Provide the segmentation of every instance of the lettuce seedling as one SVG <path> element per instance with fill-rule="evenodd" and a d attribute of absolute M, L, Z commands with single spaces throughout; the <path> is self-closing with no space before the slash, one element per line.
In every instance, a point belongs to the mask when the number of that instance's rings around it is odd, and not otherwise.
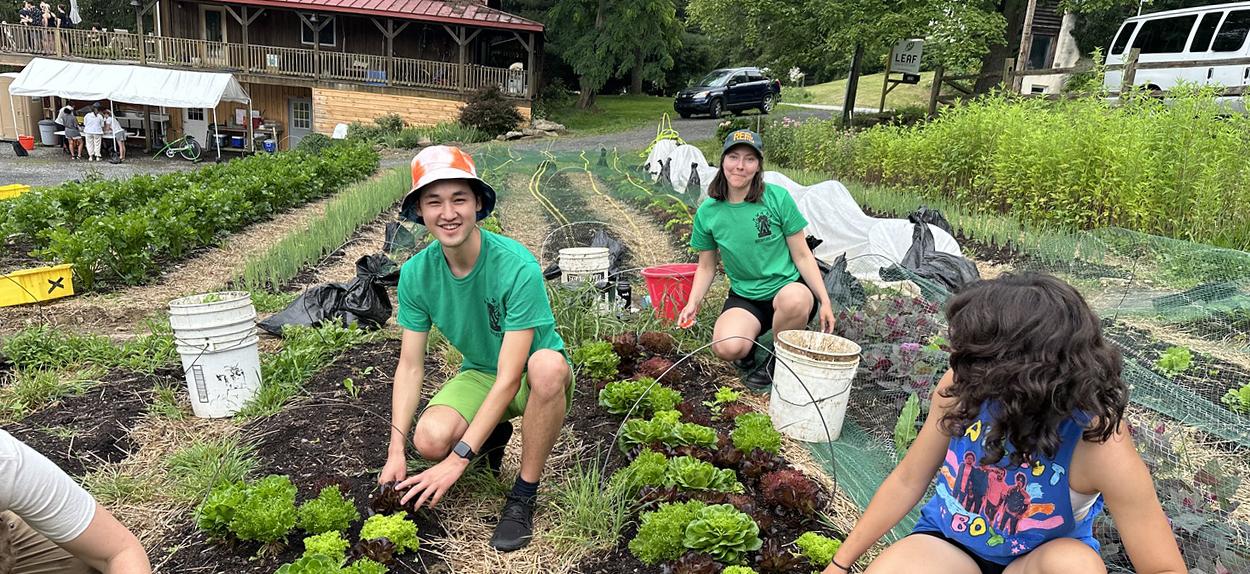
<path fill-rule="evenodd" d="M 812 513 L 818 506 L 823 505 L 823 497 L 816 483 L 800 472 L 792 469 L 783 469 L 763 475 L 760 480 L 760 490 L 766 503 L 777 508 L 788 508 L 804 513 Z"/>
<path fill-rule="evenodd" d="M 625 380 L 609 383 L 600 391 L 598 404 L 614 415 L 626 415 L 632 411 L 634 415 L 641 416 L 651 413 L 673 410 L 682 400 L 682 395 L 677 391 L 656 383 L 653 378 L 645 377 L 636 380 Z"/>
<path fill-rule="evenodd" d="M 620 358 L 613 349 L 612 343 L 605 341 L 598 341 L 580 346 L 572 354 L 573 363 L 580 368 L 580 372 L 595 380 L 609 380 L 615 378 L 618 374 Z"/>
<path fill-rule="evenodd" d="M 743 566 L 739 566 L 735 565 L 733 566 L 729 566 L 722 570 L 721 574 L 758 574 L 755 570 L 749 567 Z"/>
<path fill-rule="evenodd" d="M 345 567 L 340 572 L 340 574 L 387 574 L 389 570 L 386 565 L 367 559 L 360 559 Z"/>
<path fill-rule="evenodd" d="M 225 539 L 229 532 L 229 526 L 234 517 L 236 509 L 240 507 L 246 499 L 246 486 L 240 482 L 220 484 L 214 488 L 201 504 L 196 509 L 195 516 L 198 527 L 212 538 Z"/>
<path fill-rule="evenodd" d="M 304 538 L 304 556 L 319 554 L 332 558 L 336 564 L 342 564 L 346 559 L 346 552 L 350 544 L 339 531 L 330 531 L 323 533 Z"/>
<path fill-rule="evenodd" d="M 614 487 L 622 489 L 631 496 L 635 496 L 646 486 L 656 486 L 664 484 L 669 461 L 663 454 L 645 448 L 629 465 L 615 473 L 609 483 Z"/>
<path fill-rule="evenodd" d="M 419 545 L 416 524 L 409 520 L 401 512 L 389 516 L 383 515 L 375 515 L 368 518 L 361 529 L 360 536 L 361 540 L 371 540 L 381 538 L 386 538 L 395 544 L 395 554 L 402 554 L 410 550 L 415 551 Z"/>
<path fill-rule="evenodd" d="M 365 560 L 386 565 L 394 564 L 396 545 L 387 538 L 378 538 L 370 540 L 361 540 L 352 546 L 349 553 L 349 557 L 354 560 L 359 561 Z"/>
<path fill-rule="evenodd" d="M 707 554 L 690 551 L 682 555 L 673 566 L 672 571 L 673 574 L 720 574 L 720 569 L 719 565 L 712 557 Z"/>
<path fill-rule="evenodd" d="M 760 549 L 762 541 L 759 537 L 759 527 L 749 516 L 728 504 L 706 506 L 700 510 L 686 528 L 683 539 L 683 545 L 688 549 L 707 553 L 721 563 L 732 564 L 739 563 L 746 554 Z"/>
<path fill-rule="evenodd" d="M 344 499 L 339 488 L 331 485 L 321 490 L 318 497 L 303 504 L 298 510 L 297 523 L 301 529 L 310 534 L 318 534 L 334 531 L 342 532 L 348 529 L 352 523 L 359 519 L 360 515 L 351 501 Z"/>
<path fill-rule="evenodd" d="M 795 542 L 801 553 L 814 566 L 823 568 L 829 564 L 840 547 L 841 541 L 824 536 L 816 532 L 809 531 L 801 535 Z"/>
<path fill-rule="evenodd" d="M 250 485 L 246 491 L 246 499 L 236 509 L 229 527 L 231 532 L 241 540 L 254 540 L 269 544 L 282 540 L 294 526 L 296 521 L 295 497 L 296 489 L 287 476 L 279 475 L 270 475 Z"/>
<path fill-rule="evenodd" d="M 679 411 L 659 411 L 650 420 L 636 419 L 628 420 L 623 426 L 620 437 L 622 450 L 628 451 L 630 447 L 637 445 L 648 445 L 655 443 L 680 446 L 684 445 L 714 448 L 718 438 L 714 429 L 690 423 L 681 423 Z"/>
<path fill-rule="evenodd" d="M 655 511 L 642 514 L 638 534 L 628 545 L 630 552 L 646 565 L 654 565 L 664 561 L 675 560 L 684 552 L 683 541 L 686 528 L 705 505 L 697 500 L 684 503 L 671 503 L 663 504 Z"/>
<path fill-rule="evenodd" d="M 721 386 L 714 395 L 714 399 L 703 403 L 714 415 L 719 416 L 725 407 L 736 402 L 740 399 L 741 394 L 729 387 L 725 386 Z"/>
<path fill-rule="evenodd" d="M 738 481 L 735 473 L 731 470 L 717 468 L 711 464 L 688 456 L 681 456 L 669 460 L 664 480 L 666 486 L 677 486 L 684 490 L 714 491 L 739 493 L 744 492 L 744 488 Z"/>
<path fill-rule="evenodd" d="M 757 448 L 771 454 L 779 454 L 782 436 L 774 429 L 770 416 L 760 413 L 749 413 L 736 417 L 735 422 L 735 428 L 731 435 L 731 439 L 735 447 L 747 454 Z"/>
<path fill-rule="evenodd" d="M 313 555 L 305 555 L 294 562 L 282 565 L 276 570 L 275 574 L 339 574 L 341 570 L 340 563 L 329 557 L 321 554 L 315 554 Z"/>

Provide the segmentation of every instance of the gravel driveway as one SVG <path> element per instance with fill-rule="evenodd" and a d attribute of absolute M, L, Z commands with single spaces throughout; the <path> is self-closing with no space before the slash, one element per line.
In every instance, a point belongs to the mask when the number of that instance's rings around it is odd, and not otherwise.
<path fill-rule="evenodd" d="M 16 157 L 9 143 L 0 143 L 0 185 L 15 184 L 24 184 L 36 187 L 54 186 L 72 180 L 85 179 L 93 175 L 106 179 L 124 179 L 139 174 L 155 174 L 194 169 L 205 164 L 195 164 L 181 159 L 153 158 L 138 148 L 128 149 L 126 163 L 112 164 L 107 161 L 97 162 L 70 159 L 59 147 L 46 147 L 38 146 L 25 157 Z M 107 139 L 105 143 L 112 144 Z"/>

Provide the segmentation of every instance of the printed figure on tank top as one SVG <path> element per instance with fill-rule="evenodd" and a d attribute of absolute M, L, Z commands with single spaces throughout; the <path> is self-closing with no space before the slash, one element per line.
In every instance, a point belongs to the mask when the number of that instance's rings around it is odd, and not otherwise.
<path fill-rule="evenodd" d="M 934 494 L 920 507 L 920 516 L 911 534 L 891 545 L 866 567 L 867 574 L 1106 574 L 1092 525 L 1106 506 L 1138 574 L 1177 574 L 1187 571 L 1145 465 L 1134 447 L 1124 420 L 1129 391 L 1121 376 L 1123 365 L 1119 352 L 1103 337 L 1100 321 L 1075 289 L 1050 275 L 1008 275 L 967 286 L 946 303 L 950 369 L 933 390 L 924 425 L 901 461 L 883 483 L 823 574 L 849 573 L 861 556 L 916 507 L 932 484 Z"/>

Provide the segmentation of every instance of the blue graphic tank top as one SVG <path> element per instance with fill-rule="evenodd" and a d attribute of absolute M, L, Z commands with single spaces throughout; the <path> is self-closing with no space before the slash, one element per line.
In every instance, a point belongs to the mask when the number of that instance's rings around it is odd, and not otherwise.
<path fill-rule="evenodd" d="M 1092 525 L 1103 506 L 1102 496 L 1098 497 L 1087 514 L 1079 522 L 1074 518 L 1068 472 L 1074 450 L 1081 440 L 1085 427 L 1072 418 L 1064 420 L 1058 430 L 1062 443 L 1054 458 L 1042 457 L 1031 466 L 1019 466 L 1010 464 L 1010 454 L 1015 449 L 1009 444 L 1005 445 L 1006 453 L 998 463 L 990 465 L 980 463 L 984 453 L 984 440 L 992 420 L 989 407 L 983 405 L 977 418 L 962 435 L 951 439 L 943 464 L 936 477 L 936 492 L 923 508 L 914 532 L 937 532 L 957 542 L 987 561 L 1005 565 L 1050 540 L 1065 537 L 1080 540 L 1099 552 L 1099 544 L 1092 535 Z"/>

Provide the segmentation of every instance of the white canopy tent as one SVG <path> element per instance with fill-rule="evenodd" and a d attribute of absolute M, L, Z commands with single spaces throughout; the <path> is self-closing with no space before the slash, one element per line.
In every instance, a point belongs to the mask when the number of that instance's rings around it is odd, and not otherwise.
<path fill-rule="evenodd" d="M 251 98 L 232 74 L 189 71 L 128 65 L 98 64 L 35 58 L 17 76 L 8 88 L 11 95 L 36 97 L 55 96 L 78 100 L 105 100 L 142 105 L 181 108 L 208 108 L 213 110 L 213 122 L 216 126 L 216 106 L 222 101 L 246 103 L 249 108 L 247 117 L 251 117 Z M 254 146 L 250 121 L 248 122 L 248 144 Z"/>

